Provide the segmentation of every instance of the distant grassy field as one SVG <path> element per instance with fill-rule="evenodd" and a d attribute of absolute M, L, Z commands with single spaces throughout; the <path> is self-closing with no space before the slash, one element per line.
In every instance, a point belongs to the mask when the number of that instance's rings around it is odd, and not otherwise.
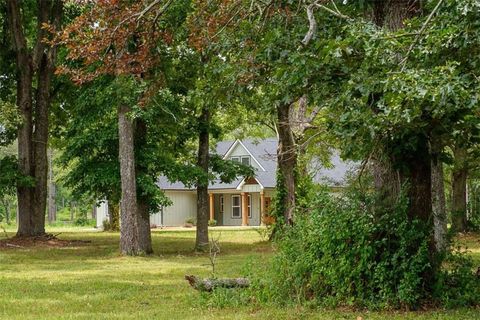
<path fill-rule="evenodd" d="M 210 309 L 200 304 L 199 293 L 190 288 L 183 278 L 185 274 L 208 276 L 210 272 L 207 255 L 192 252 L 195 231 L 154 231 L 153 236 L 154 255 L 150 257 L 131 258 L 118 256 L 118 233 L 103 233 L 84 228 L 49 228 L 50 233 L 61 233 L 58 238 L 87 240 L 92 242 L 72 247 L 54 248 L 9 248 L 0 250 L 0 319 L 272 319 L 354 319 L 446 319 L 480 319 L 480 310 L 464 309 L 451 311 L 394 313 L 347 312 L 251 306 L 224 309 L 216 308 Z M 213 230 L 215 238 L 220 234 L 221 252 L 217 266 L 219 276 L 240 276 L 246 262 L 263 264 L 271 255 L 272 250 L 269 243 L 264 242 L 258 232 L 252 229 L 239 231 Z M 462 240 L 469 246 L 476 261 L 480 264 L 480 238 L 471 236 Z"/>

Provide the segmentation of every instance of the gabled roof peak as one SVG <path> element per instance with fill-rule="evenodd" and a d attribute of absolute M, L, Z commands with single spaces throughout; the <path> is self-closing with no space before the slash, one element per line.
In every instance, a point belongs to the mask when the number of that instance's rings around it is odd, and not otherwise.
<path fill-rule="evenodd" d="M 265 172 L 266 170 L 261 164 L 258 159 L 254 156 L 247 146 L 239 139 L 236 139 L 232 144 L 223 156 L 223 159 L 227 159 L 233 151 L 239 145 L 240 145 L 246 150 L 248 154 L 252 159 L 260 168 L 261 170 Z"/>

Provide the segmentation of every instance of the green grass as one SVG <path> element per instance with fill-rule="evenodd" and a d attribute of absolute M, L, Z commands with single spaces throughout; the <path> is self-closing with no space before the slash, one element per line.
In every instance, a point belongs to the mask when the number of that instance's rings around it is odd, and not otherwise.
<path fill-rule="evenodd" d="M 91 240 L 89 244 L 75 247 L 55 248 L 7 249 L 0 250 L 0 319 L 283 319 L 356 319 L 360 317 L 368 319 L 480 319 L 480 310 L 464 309 L 450 311 L 395 313 L 350 312 L 250 306 L 223 309 L 217 308 L 210 309 L 201 305 L 199 293 L 189 287 L 183 278 L 185 274 L 208 276 L 210 272 L 209 261 L 206 254 L 196 254 L 192 251 L 195 233 L 191 231 L 154 231 L 153 238 L 154 255 L 150 257 L 122 257 L 118 255 L 118 233 L 104 233 L 92 232 L 87 229 L 50 228 L 49 233 L 63 232 L 59 237 L 65 239 Z M 271 256 L 271 248 L 255 230 L 229 231 L 213 231 L 215 238 L 220 234 L 221 252 L 217 266 L 219 276 L 240 276 L 246 262 L 263 263 Z M 480 263 L 480 247 L 479 238 L 470 237 L 466 240 L 476 260 Z"/>

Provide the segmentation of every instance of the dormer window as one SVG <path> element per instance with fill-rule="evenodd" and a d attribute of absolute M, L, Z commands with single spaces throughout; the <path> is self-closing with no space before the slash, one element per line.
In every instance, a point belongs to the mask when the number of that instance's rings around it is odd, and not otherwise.
<path fill-rule="evenodd" d="M 234 162 L 238 162 L 243 164 L 244 165 L 250 165 L 251 161 L 250 160 L 250 156 L 232 156 L 231 158 L 230 156 L 230 160 Z"/>

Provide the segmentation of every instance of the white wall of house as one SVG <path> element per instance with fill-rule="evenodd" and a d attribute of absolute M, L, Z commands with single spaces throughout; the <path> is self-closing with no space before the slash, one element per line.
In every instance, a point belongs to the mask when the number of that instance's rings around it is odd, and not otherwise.
<path fill-rule="evenodd" d="M 96 227 L 99 228 L 103 228 L 103 221 L 107 220 L 109 219 L 108 208 L 108 201 L 104 201 L 98 205 L 97 206 L 96 223 Z"/>
<path fill-rule="evenodd" d="M 260 166 L 259 166 L 254 159 L 250 156 L 248 151 L 245 149 L 241 143 L 237 143 L 235 147 L 230 151 L 228 155 L 228 159 L 230 159 L 232 157 L 242 157 L 249 156 L 250 158 L 250 165 L 254 168 L 258 170 L 261 170 Z"/>
<path fill-rule="evenodd" d="M 242 217 L 237 218 L 232 216 L 233 209 L 232 206 L 232 196 L 240 196 L 240 212 L 242 212 L 241 193 L 239 192 L 237 193 L 233 193 L 221 194 L 224 198 L 224 206 L 223 221 L 220 223 L 225 226 L 242 226 Z M 261 194 L 257 193 L 250 194 L 251 200 L 251 204 L 252 216 L 249 220 L 249 225 L 256 226 L 260 225 L 260 195 Z"/>
<path fill-rule="evenodd" d="M 171 206 L 165 207 L 163 209 L 163 226 L 183 226 L 186 220 L 190 217 L 196 218 L 196 201 L 197 197 L 195 192 L 189 191 L 165 191 L 165 195 L 174 203 Z M 158 226 L 162 226 L 162 213 L 160 212 L 150 216 L 150 223 Z"/>

